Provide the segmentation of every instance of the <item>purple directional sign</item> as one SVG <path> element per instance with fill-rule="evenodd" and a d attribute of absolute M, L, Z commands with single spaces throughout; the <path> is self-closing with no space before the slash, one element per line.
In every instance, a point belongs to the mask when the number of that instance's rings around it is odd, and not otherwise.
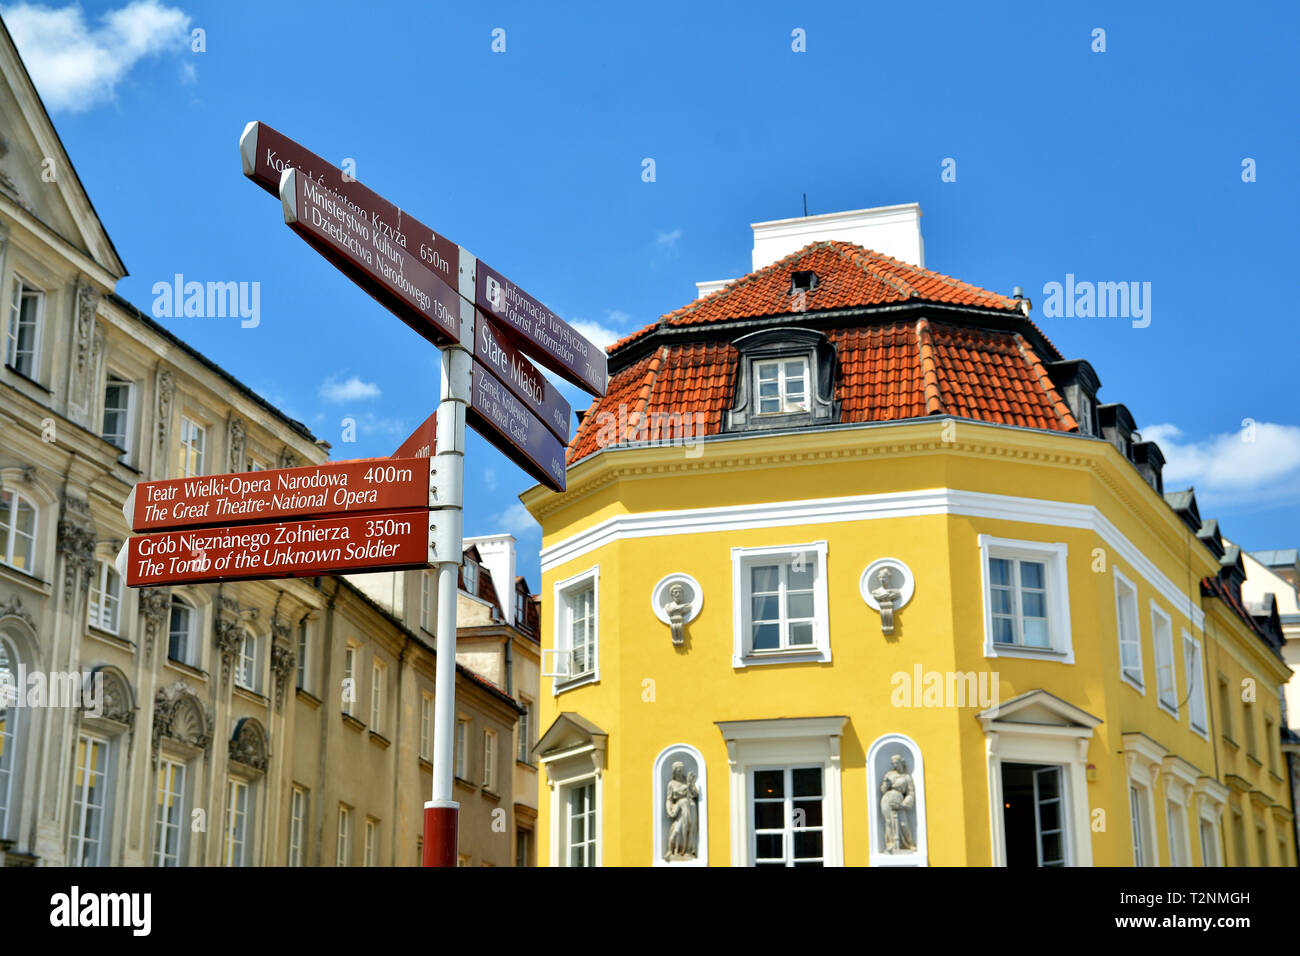
<path fill-rule="evenodd" d="M 565 445 L 506 387 L 475 360 L 473 364 L 471 400 L 467 408 L 467 422 L 511 460 L 539 482 L 556 491 L 565 491 Z"/>
<path fill-rule="evenodd" d="M 479 260 L 476 278 L 476 306 L 484 312 L 534 360 L 597 397 L 605 395 L 608 379 L 606 354 L 548 308 L 501 274 Z"/>
<path fill-rule="evenodd" d="M 333 265 L 410 327 L 435 344 L 440 346 L 459 340 L 459 294 L 400 245 L 375 228 L 361 210 L 342 196 L 293 167 L 282 176 L 281 197 L 286 223 Z"/>
<path fill-rule="evenodd" d="M 495 323 L 488 321 L 479 311 L 475 325 L 475 341 L 474 356 L 479 365 L 487 369 L 564 443 L 568 442 L 571 407 L 560 393 L 524 355 L 516 349 Z"/>

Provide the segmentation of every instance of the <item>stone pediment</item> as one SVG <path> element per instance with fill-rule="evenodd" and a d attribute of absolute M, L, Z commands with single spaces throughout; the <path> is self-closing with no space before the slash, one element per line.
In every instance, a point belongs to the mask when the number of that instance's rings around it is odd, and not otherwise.
<path fill-rule="evenodd" d="M 1003 702 L 976 715 L 987 730 L 993 728 L 998 724 L 1024 725 L 1028 727 L 1055 727 L 1089 732 L 1102 723 L 1101 719 L 1066 701 L 1041 689 L 1035 689 Z"/>
<path fill-rule="evenodd" d="M 603 730 L 580 715 L 572 712 L 562 712 L 533 747 L 533 752 L 543 758 L 560 754 L 580 748 L 603 745 L 608 736 Z"/>
<path fill-rule="evenodd" d="M 97 263 L 116 278 L 127 273 L 72 164 L 6 28 L 0 25 L 0 209 L 8 199 L 74 246 L 88 253 Z"/>

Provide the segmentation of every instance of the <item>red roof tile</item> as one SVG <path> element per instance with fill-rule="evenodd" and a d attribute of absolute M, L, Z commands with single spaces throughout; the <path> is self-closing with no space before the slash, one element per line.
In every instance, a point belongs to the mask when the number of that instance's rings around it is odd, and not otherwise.
<path fill-rule="evenodd" d="M 819 285 L 806 295 L 804 312 L 814 313 L 913 301 L 960 305 L 1006 313 L 1041 336 L 1015 300 L 838 240 L 814 244 L 667 315 L 610 347 L 611 356 L 662 327 L 720 326 L 715 340 L 666 343 L 613 374 L 607 395 L 593 403 L 569 445 L 569 465 L 610 444 L 673 439 L 687 429 L 696 437 L 721 433 L 734 399 L 739 355 L 725 326 L 732 320 L 792 314 L 796 308 L 791 295 L 791 273 L 806 270 L 816 273 Z M 1018 331 L 978 328 L 976 315 L 970 327 L 924 318 L 884 322 L 865 318 L 861 326 L 827 329 L 827 339 L 836 351 L 835 397 L 841 404 L 840 423 L 890 421 L 944 414 L 1002 424 L 1066 431 L 1078 428 L 1032 345 Z M 1007 315 L 993 324 L 1008 325 Z"/>

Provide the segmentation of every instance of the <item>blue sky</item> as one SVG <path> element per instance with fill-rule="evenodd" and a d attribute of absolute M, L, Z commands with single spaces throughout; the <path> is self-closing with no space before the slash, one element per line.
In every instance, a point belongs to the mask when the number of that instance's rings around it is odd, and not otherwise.
<path fill-rule="evenodd" d="M 489 262 L 594 337 L 618 337 L 691 300 L 695 282 L 748 272 L 752 222 L 800 215 L 805 191 L 810 214 L 919 201 L 928 267 L 1004 293 L 1020 284 L 1035 303 L 1033 317 L 1067 358 L 1088 358 L 1102 378 L 1101 400 L 1124 402 L 1168 456 L 1167 488 L 1196 484 L 1202 510 L 1247 549 L 1300 546 L 1300 417 L 1297 413 L 1295 308 L 1278 283 L 1296 272 L 1297 118 L 1293 5 L 1252 4 L 1246 13 L 1195 3 L 1134 5 L 1117 3 L 650 4 L 85 3 L 79 10 L 54 3 L 43 12 L 9 3 L 2 8 L 74 163 L 129 270 L 118 291 L 147 311 L 153 283 L 172 278 L 261 282 L 261 325 L 245 330 L 235 319 L 165 319 L 164 324 L 334 444 L 335 458 L 388 454 L 437 404 L 437 352 L 339 275 L 282 224 L 278 203 L 240 175 L 237 141 L 246 121 L 263 120 L 332 161 L 356 160 L 357 178 Z M 510 529 L 521 539 L 521 570 L 537 588 L 539 531 L 515 497 L 532 482 L 476 435 L 468 455 L 467 535 Z M 1046 318 L 1044 284 L 1076 280 L 1151 282 L 1150 326 L 1135 329 L 1127 318 Z M 357 442 L 340 442 L 343 418 L 358 420 Z M 941 182 L 942 162 L 956 160 L 956 182 Z M 191 51 L 192 29 L 205 30 L 205 52 Z M 655 159 L 656 182 L 641 180 L 644 158 Z M 794 29 L 805 31 L 806 52 L 792 51 Z M 1256 182 L 1242 182 L 1245 159 L 1254 159 Z M 491 50 L 496 28 L 505 31 L 505 53 Z M 1095 29 L 1105 30 L 1105 52 L 1093 52 Z M 576 409 L 589 400 L 566 388 Z"/>

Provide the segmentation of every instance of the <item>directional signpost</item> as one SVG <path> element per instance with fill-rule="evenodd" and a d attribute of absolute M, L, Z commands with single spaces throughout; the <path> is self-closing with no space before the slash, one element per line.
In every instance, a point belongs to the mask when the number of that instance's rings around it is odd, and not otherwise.
<path fill-rule="evenodd" d="M 442 383 L 439 407 L 390 459 L 370 459 L 291 469 L 146 482 L 136 485 L 124 511 L 135 535 L 123 548 L 117 563 L 131 587 L 437 567 L 438 614 L 432 799 L 425 804 L 424 865 L 456 866 L 458 805 L 452 793 L 457 569 L 462 560 L 465 427 L 467 422 L 537 481 L 559 492 L 565 489 L 564 457 L 572 409 L 534 362 L 598 397 L 606 392 L 607 356 L 555 313 L 500 273 L 306 148 L 262 123 L 248 123 L 239 142 L 244 175 L 281 200 L 285 222 L 323 257 L 405 323 L 441 349 Z"/>

